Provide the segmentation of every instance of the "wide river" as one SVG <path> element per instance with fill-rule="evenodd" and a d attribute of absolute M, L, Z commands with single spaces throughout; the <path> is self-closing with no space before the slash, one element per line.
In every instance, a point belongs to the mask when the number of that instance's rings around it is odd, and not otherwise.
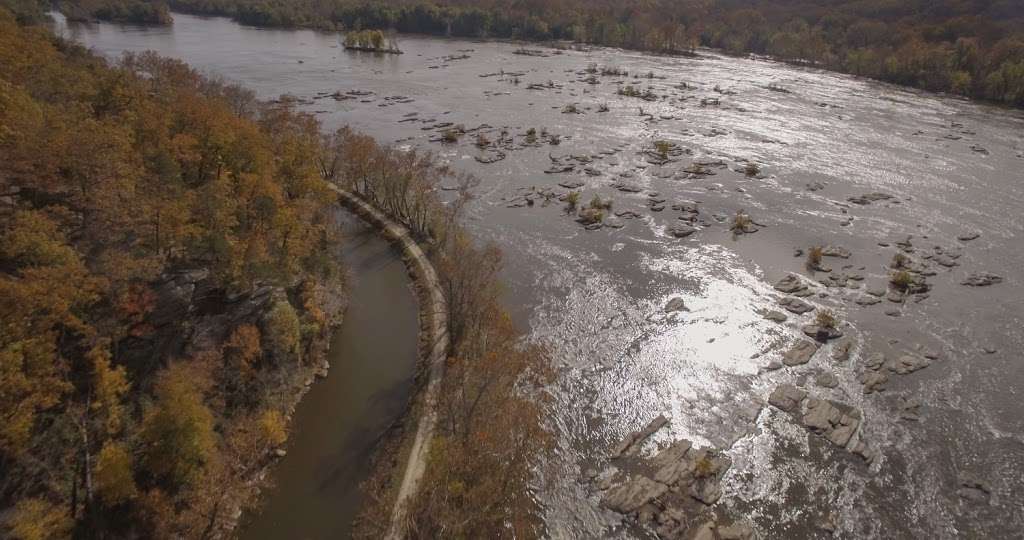
<path fill-rule="evenodd" d="M 428 150 L 481 180 L 466 223 L 480 239 L 497 243 L 506 253 L 507 304 L 532 338 L 550 346 L 557 374 L 547 401 L 558 449 L 536 470 L 548 535 L 557 538 L 615 537 L 644 533 L 621 528 L 621 516 L 603 508 L 595 477 L 607 469 L 609 448 L 662 413 L 671 423 L 652 438 L 645 451 L 679 438 L 724 449 L 733 461 L 717 509 L 750 518 L 764 538 L 823 537 L 831 527 L 840 538 L 1022 538 L 1024 527 L 1024 173 L 1024 117 L 1021 113 L 815 70 L 703 51 L 697 58 L 662 57 L 611 49 L 516 54 L 517 44 L 400 36 L 403 55 L 384 56 L 342 51 L 336 34 L 244 27 L 228 20 L 176 14 L 172 28 L 144 28 L 106 24 L 58 27 L 68 36 L 115 60 L 122 52 L 152 50 L 252 89 L 268 100 L 288 93 L 332 130 L 346 124 L 393 145 Z M 805 365 L 778 368 L 780 359 L 815 314 L 794 315 L 781 324 L 763 317 L 784 296 L 772 286 L 790 272 L 821 282 L 803 301 L 836 312 L 854 345 L 848 361 L 833 362 L 830 343 Z M 878 455 L 870 462 L 807 431 L 796 419 L 765 403 L 773 388 L 790 381 L 816 396 L 857 407 L 864 418 L 858 436 Z M 588 231 L 537 192 L 566 193 L 560 183 L 612 199 L 614 213 L 630 211 L 601 230 Z M 866 292 L 884 294 L 890 262 L 900 247 L 929 268 L 931 291 L 900 304 Z M 927 369 L 891 377 L 883 392 L 864 393 L 874 354 L 932 358 Z M 833 273 L 809 272 L 795 250 L 820 245 L 842 247 L 850 258 L 825 257 Z M 501 155 L 476 149 L 476 132 L 497 141 L 504 130 L 514 141 Z M 727 223 L 740 210 L 761 226 L 757 234 L 731 235 Z M 439 140 L 447 122 L 478 130 L 452 145 Z M 642 152 L 658 139 L 676 143 L 666 164 Z M 682 239 L 668 233 L 696 205 L 695 233 Z M 973 273 L 998 274 L 1003 282 L 981 288 L 961 284 Z M 590 65 L 625 68 L 630 76 L 589 76 Z M 626 85 L 653 92 L 652 101 L 617 94 Z M 682 298 L 688 310 L 665 314 L 667 301 Z M 849 201 L 877 191 L 892 198 Z M 760 174 L 743 174 L 747 161 L 757 162 Z M 544 170 L 566 164 L 572 171 L 550 174 Z M 323 407 L 349 407 L 342 398 Z"/>

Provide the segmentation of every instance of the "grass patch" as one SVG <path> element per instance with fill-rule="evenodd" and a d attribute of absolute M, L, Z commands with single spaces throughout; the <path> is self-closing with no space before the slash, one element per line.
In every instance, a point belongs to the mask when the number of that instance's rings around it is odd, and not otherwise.
<path fill-rule="evenodd" d="M 820 245 L 809 248 L 806 263 L 808 268 L 813 269 L 817 269 L 821 268 L 823 253 L 823 249 Z"/>
<path fill-rule="evenodd" d="M 822 309 L 817 312 L 815 319 L 815 323 L 819 328 L 828 329 L 834 329 L 839 325 L 839 320 L 832 310 L 828 309 Z"/>

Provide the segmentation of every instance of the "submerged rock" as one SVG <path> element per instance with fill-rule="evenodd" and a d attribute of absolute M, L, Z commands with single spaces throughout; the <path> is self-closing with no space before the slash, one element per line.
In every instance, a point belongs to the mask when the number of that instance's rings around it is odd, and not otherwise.
<path fill-rule="evenodd" d="M 787 383 L 780 385 L 773 391 L 768 400 L 769 404 L 786 412 L 793 412 L 807 396 L 807 392 Z"/>
<path fill-rule="evenodd" d="M 884 193 L 878 192 L 874 192 L 854 197 L 849 197 L 847 200 L 852 203 L 860 205 L 869 205 L 874 202 L 892 199 L 894 196 Z"/>
<path fill-rule="evenodd" d="M 636 475 L 624 483 L 610 489 L 603 501 L 604 505 L 614 511 L 625 514 L 634 512 L 652 500 L 662 495 L 668 490 L 668 486 L 641 475 Z"/>
<path fill-rule="evenodd" d="M 892 364 L 889 368 L 894 372 L 901 375 L 905 375 L 925 368 L 930 365 L 930 361 L 923 357 L 908 355 L 903 355 Z"/>
<path fill-rule="evenodd" d="M 967 286 L 977 287 L 990 286 L 990 285 L 1002 283 L 1003 279 L 1002 277 L 991 273 L 981 272 L 983 273 L 973 273 L 960 283 Z"/>
<path fill-rule="evenodd" d="M 673 236 L 677 238 L 684 238 L 689 236 L 698 231 L 698 229 L 688 225 L 674 225 L 668 229 L 668 233 Z"/>

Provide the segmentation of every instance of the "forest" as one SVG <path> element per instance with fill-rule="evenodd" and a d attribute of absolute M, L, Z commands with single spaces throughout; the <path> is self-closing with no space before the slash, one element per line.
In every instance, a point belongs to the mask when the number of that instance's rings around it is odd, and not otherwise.
<path fill-rule="evenodd" d="M 219 529 L 251 493 L 244 485 L 286 436 L 286 411 L 329 329 L 343 273 L 329 254 L 337 242 L 330 211 L 332 199 L 312 163 L 320 144 L 317 123 L 284 107 L 261 105 L 245 90 L 203 78 L 182 63 L 148 54 L 126 57 L 115 67 L 40 27 L 19 27 L 8 11 L 0 10 L 0 391 L 0 505 L 11 535 L 18 538 L 206 536 Z"/>
<path fill-rule="evenodd" d="M 1024 5 L 1014 0 L 669 0 L 610 2 L 606 0 L 398 0 L 389 2 L 358 0 L 170 0 L 171 9 L 188 13 L 229 16 L 245 24 L 268 26 L 300 26 L 334 30 L 386 29 L 436 35 L 569 41 L 666 53 L 690 53 L 698 46 L 714 47 L 736 55 L 752 53 L 908 86 L 989 100 L 1024 107 Z"/>
<path fill-rule="evenodd" d="M 345 270 L 335 255 L 341 242 L 335 223 L 336 201 L 326 182 L 356 190 L 406 226 L 431 249 L 451 303 L 451 355 L 436 452 L 430 459 L 431 489 L 422 491 L 415 525 L 419 530 L 456 529 L 481 533 L 506 529 L 507 519 L 528 520 L 535 508 L 529 495 L 529 462 L 545 441 L 537 407 L 518 389 L 543 372 L 543 351 L 526 346 L 498 302 L 500 253 L 496 248 L 476 245 L 457 224 L 474 181 L 435 163 L 434 156 L 393 150 L 348 129 L 326 136 L 312 117 L 294 111 L 288 99 L 263 104 L 247 90 L 201 76 L 185 64 L 149 53 L 127 56 L 112 64 L 34 24 L 32 13 L 0 10 L 0 439 L 0 535 L 29 540 L 71 537 L 211 538 L 232 530 L 241 512 L 258 504 L 261 474 L 288 438 L 290 411 L 323 361 L 327 339 L 344 310 Z M 440 201 L 437 184 L 455 177 L 464 188 L 455 201 Z M 458 488 L 475 484 L 483 473 L 502 483 L 503 490 Z"/>

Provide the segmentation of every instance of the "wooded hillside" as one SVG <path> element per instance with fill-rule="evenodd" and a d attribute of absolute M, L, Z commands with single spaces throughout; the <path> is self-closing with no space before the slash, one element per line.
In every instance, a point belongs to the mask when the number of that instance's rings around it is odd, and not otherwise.
<path fill-rule="evenodd" d="M 230 524 L 232 515 L 251 493 L 244 485 L 285 438 L 285 415 L 310 371 L 316 343 L 327 334 L 340 274 L 332 255 L 337 245 L 331 214 L 332 198 L 320 178 L 315 164 L 320 140 L 316 121 L 282 107 L 260 106 L 247 91 L 203 78 L 181 63 L 151 55 L 128 56 L 115 67 L 39 27 L 19 27 L 10 12 L 0 9 L 0 472 L 0 536 L 33 539 L 68 537 L 204 537 Z"/>

